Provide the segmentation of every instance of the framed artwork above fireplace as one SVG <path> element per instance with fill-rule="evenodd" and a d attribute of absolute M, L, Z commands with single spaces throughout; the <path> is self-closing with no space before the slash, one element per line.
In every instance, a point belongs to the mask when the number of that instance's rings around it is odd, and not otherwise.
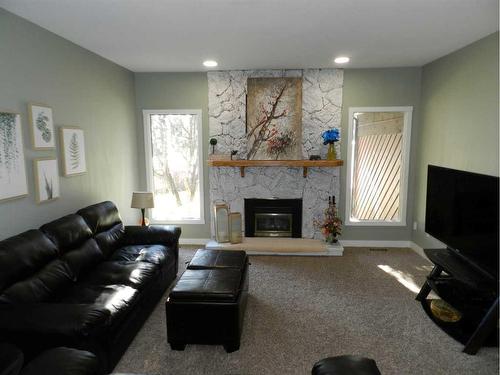
<path fill-rule="evenodd" d="M 247 148 L 247 160 L 279 160 L 302 159 L 302 78 L 247 78 L 247 114 L 246 118 Z"/>

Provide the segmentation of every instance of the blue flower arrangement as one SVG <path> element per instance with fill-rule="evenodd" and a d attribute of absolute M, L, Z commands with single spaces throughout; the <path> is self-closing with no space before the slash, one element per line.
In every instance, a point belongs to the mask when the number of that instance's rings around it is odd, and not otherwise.
<path fill-rule="evenodd" d="M 332 143 L 339 141 L 340 137 L 339 129 L 337 128 L 333 128 L 322 133 L 322 136 L 324 145 L 330 144 L 334 144 Z"/>

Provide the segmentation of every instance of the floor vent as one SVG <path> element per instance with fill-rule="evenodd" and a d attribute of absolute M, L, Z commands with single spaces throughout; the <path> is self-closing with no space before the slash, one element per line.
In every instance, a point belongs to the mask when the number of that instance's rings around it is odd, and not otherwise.
<path fill-rule="evenodd" d="M 387 251 L 387 248 L 369 248 L 370 251 L 377 251 L 382 252 Z"/>

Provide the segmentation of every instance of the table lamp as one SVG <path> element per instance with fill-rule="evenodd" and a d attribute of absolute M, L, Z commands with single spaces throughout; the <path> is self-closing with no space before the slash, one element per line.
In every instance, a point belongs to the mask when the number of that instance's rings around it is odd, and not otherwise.
<path fill-rule="evenodd" d="M 154 197 L 152 192 L 133 192 L 132 199 L 131 207 L 133 208 L 137 208 L 141 209 L 142 215 L 142 220 L 141 225 L 144 226 L 146 225 L 145 218 L 145 209 L 148 208 L 154 208 Z"/>

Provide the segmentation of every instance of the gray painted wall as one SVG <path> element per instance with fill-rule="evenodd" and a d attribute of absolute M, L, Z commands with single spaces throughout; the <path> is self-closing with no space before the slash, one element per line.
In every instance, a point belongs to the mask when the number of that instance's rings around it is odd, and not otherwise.
<path fill-rule="evenodd" d="M 146 179 L 144 145 L 144 131 L 142 110 L 147 109 L 202 109 L 203 160 L 207 161 L 208 155 L 208 83 L 206 73 L 136 73 L 135 75 L 138 146 L 138 159 L 140 167 L 140 183 L 141 189 L 146 189 Z M 182 238 L 210 238 L 210 208 L 208 178 L 208 168 L 205 163 L 204 168 L 203 183 L 205 207 L 205 225 L 182 225 Z"/>
<path fill-rule="evenodd" d="M 344 226 L 341 240 L 355 240 L 406 241 L 410 240 L 413 212 L 414 180 L 414 167 L 416 159 L 416 145 L 419 141 L 417 135 L 419 125 L 420 105 L 420 90 L 421 68 L 411 68 L 363 69 L 345 69 L 344 74 L 344 83 L 342 117 L 341 125 L 342 129 L 341 157 L 345 162 L 347 158 L 347 150 L 348 118 L 349 107 L 406 106 L 413 106 L 410 164 L 407 213 L 407 225 L 399 227 L 387 226 L 370 227 Z M 340 216 L 344 219 L 345 215 L 346 180 L 346 166 L 344 165 L 341 171 L 341 183 L 339 209 Z"/>
<path fill-rule="evenodd" d="M 0 109 L 17 111 L 22 114 L 29 197 L 0 203 L 0 238 L 4 238 L 76 210 L 88 204 L 110 198 L 117 203 L 126 222 L 138 221 L 137 210 L 129 208 L 131 192 L 138 188 L 145 189 L 144 150 L 142 109 L 203 109 L 204 159 L 208 154 L 207 78 L 205 73 L 139 73 L 135 74 L 27 21 L 0 9 Z M 342 129 L 345 136 L 348 125 L 348 108 L 352 106 L 414 106 L 407 227 L 345 227 L 342 238 L 348 240 L 407 240 L 411 238 L 422 247 L 432 243 L 424 234 L 426 168 L 429 163 L 490 174 L 498 175 L 498 32 L 422 68 L 366 69 L 345 69 L 344 77 Z M 27 118 L 27 104 L 32 101 L 45 103 L 53 108 L 55 124 L 80 126 L 85 129 L 88 173 L 82 176 L 61 179 L 61 199 L 36 206 L 34 198 L 32 159 L 49 156 L 60 158 L 59 143 L 55 151 L 31 151 Z M 209 238 L 209 223 L 183 227 L 183 238 Z M 342 217 L 345 211 L 345 166 L 341 171 L 341 197 L 339 207 Z M 204 168 L 205 216 L 209 218 L 208 171 Z M 347 143 L 342 141 L 341 158 L 346 159 Z M 411 226 L 414 219 L 418 222 L 419 230 L 412 234 Z"/>
<path fill-rule="evenodd" d="M 418 230 L 413 233 L 412 240 L 422 247 L 436 246 L 435 242 L 424 234 L 427 173 L 427 166 L 430 164 L 498 176 L 499 170 L 499 119 L 498 115 L 499 95 L 498 56 L 499 36 L 497 32 L 453 53 L 424 66 L 422 76 L 421 125 L 419 129 L 417 148 L 415 199 L 415 219 L 418 223 Z"/>
<path fill-rule="evenodd" d="M 206 160 L 208 151 L 208 119 L 207 115 L 208 99 L 207 77 L 205 73 L 135 73 L 136 97 L 136 106 L 138 121 L 139 164 L 141 168 L 140 174 L 141 188 L 146 188 L 146 173 L 144 169 L 144 151 L 142 109 L 184 109 L 201 108 L 203 112 L 203 134 L 204 160 Z M 418 126 L 418 120 L 420 96 L 420 68 L 403 68 L 399 69 L 366 69 L 352 70 L 348 69 L 344 71 L 344 92 L 342 122 L 342 131 L 347 135 L 347 113 L 349 106 L 397 106 L 410 105 L 414 107 L 413 120 L 413 130 Z M 374 240 L 409 240 L 411 235 L 410 230 L 412 214 L 412 201 L 410 197 L 408 209 L 408 226 L 396 228 L 359 228 L 345 227 L 342 239 L 357 240 L 369 239 Z M 208 221 L 205 225 L 183 225 L 183 238 L 210 238 L 210 229 Z M 205 215 L 209 218 L 210 201 L 208 195 L 208 167 L 204 169 Z M 341 171 L 341 193 L 340 210 L 342 217 L 344 212 L 345 188 L 345 166 Z M 346 158 L 346 142 L 342 142 L 342 160 Z M 412 186 L 413 176 L 411 173 L 410 178 L 410 186 Z M 414 158 L 412 147 L 412 163 Z M 410 188 L 410 194 L 414 193 Z"/>
<path fill-rule="evenodd" d="M 136 121 L 134 109 L 134 78 L 131 72 L 96 55 L 25 20 L 0 9 L 0 109 L 21 112 L 22 119 L 29 197 L 0 203 L 0 239 L 40 225 L 93 203 L 108 199 L 115 200 L 126 222 L 138 221 L 138 211 L 130 208 L 131 191 L 137 188 L 138 175 L 136 129 Z M 61 198 L 53 202 L 36 205 L 35 200 L 32 159 L 42 157 L 56 157 L 60 160 L 59 138 L 55 151 L 35 151 L 31 149 L 27 112 L 28 102 L 41 102 L 53 107 L 55 126 L 68 125 L 83 127 L 85 134 L 88 174 L 75 177 L 60 177 L 61 189 Z"/>

